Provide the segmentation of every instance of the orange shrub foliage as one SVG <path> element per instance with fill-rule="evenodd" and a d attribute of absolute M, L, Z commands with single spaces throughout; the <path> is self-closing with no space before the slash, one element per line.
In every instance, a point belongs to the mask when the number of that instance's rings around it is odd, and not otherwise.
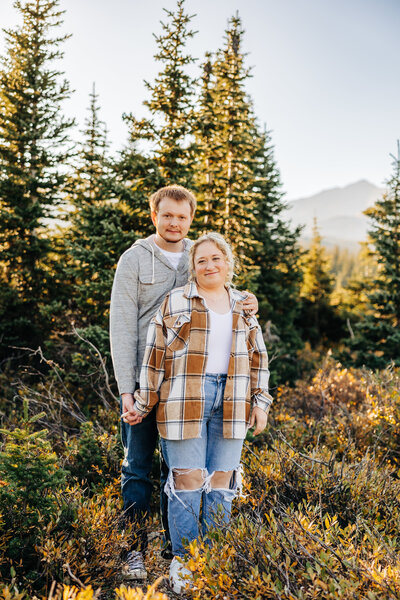
<path fill-rule="evenodd" d="M 300 382 L 293 388 L 281 388 L 271 411 L 271 422 L 268 432 L 247 447 L 244 456 L 246 497 L 235 508 L 230 526 L 213 532 L 208 541 L 191 544 L 189 566 L 193 574 L 194 586 L 187 593 L 191 598 L 234 600 L 239 598 L 301 600 L 397 600 L 400 596 L 400 478 L 399 461 L 400 439 L 400 371 L 389 369 L 377 375 L 362 370 L 346 369 L 329 358 L 310 381 Z"/>
<path fill-rule="evenodd" d="M 292 449 L 278 440 L 270 451 L 248 449 L 245 457 L 246 469 L 246 497 L 235 510 L 236 514 L 229 527 L 212 533 L 210 542 L 191 543 L 189 567 L 193 574 L 194 586 L 187 594 L 193 598 L 235 600 L 241 598 L 260 600 L 269 598 L 335 600 L 366 599 L 375 600 L 400 598 L 400 542 L 398 535 L 400 520 L 400 482 L 392 478 L 389 471 L 381 468 L 369 457 L 358 463 L 342 464 L 327 451 L 301 452 Z"/>
<path fill-rule="evenodd" d="M 299 381 L 294 388 L 278 388 L 277 398 L 272 412 L 273 434 L 283 434 L 293 445 L 307 447 L 324 446 L 329 448 L 337 454 L 346 454 L 354 458 L 361 458 L 367 452 L 395 468 L 400 466 L 400 370 L 388 368 L 377 375 L 365 370 L 347 369 L 332 360 L 327 360 L 310 381 Z"/>
<path fill-rule="evenodd" d="M 123 586 L 115 589 L 115 600 L 168 600 L 167 596 L 156 590 L 162 579 L 161 577 L 155 582 L 149 586 L 145 592 L 141 589 L 137 587 L 135 588 Z M 47 600 L 96 600 L 99 598 L 101 590 L 94 591 L 91 585 L 83 589 L 80 589 L 75 586 L 60 586 L 54 596 L 51 594 Z"/>
<path fill-rule="evenodd" d="M 192 572 L 192 587 L 185 592 L 186 597 L 204 600 L 270 600 L 398 600 L 400 592 L 400 369 L 389 369 L 375 375 L 365 370 L 348 369 L 328 358 L 311 379 L 298 382 L 293 388 L 279 387 L 272 409 L 268 431 L 246 446 L 243 458 L 245 498 L 235 504 L 231 524 L 210 533 L 209 539 L 190 544 L 189 568 Z M 152 586 L 146 591 L 122 587 L 117 589 L 122 550 L 128 546 L 129 538 L 120 528 L 121 502 L 118 481 L 113 479 L 119 466 L 115 430 L 101 436 L 91 424 L 81 428 L 80 437 L 64 445 L 64 463 L 76 477 L 65 490 L 54 493 L 54 501 L 60 509 L 43 519 L 34 550 L 40 562 L 37 571 L 43 582 L 72 583 L 78 579 L 91 588 L 59 587 L 49 600 L 95 600 L 101 596 L 118 600 L 165 600 L 166 596 Z M 34 596 L 27 578 L 27 593 L 18 591 L 9 563 L 3 560 L 10 539 L 5 535 L 0 541 L 0 564 L 6 574 L 10 571 L 9 587 L 0 588 L 0 600 L 27 600 Z M 85 480 L 88 490 L 76 483 Z M 0 528 L 5 528 L 0 515 Z"/>
<path fill-rule="evenodd" d="M 94 586 L 103 586 L 105 581 L 110 588 L 117 582 L 119 570 L 121 566 L 121 550 L 128 548 L 129 541 L 127 532 L 123 532 L 120 525 L 121 505 L 118 490 L 113 486 L 107 486 L 101 493 L 89 498 L 84 497 L 82 491 L 79 487 L 67 489 L 63 497 L 64 509 L 57 514 L 44 529 L 36 549 L 41 559 L 44 572 L 47 578 L 62 581 L 68 576 L 66 565 L 75 576 L 86 584 L 90 583 Z"/>

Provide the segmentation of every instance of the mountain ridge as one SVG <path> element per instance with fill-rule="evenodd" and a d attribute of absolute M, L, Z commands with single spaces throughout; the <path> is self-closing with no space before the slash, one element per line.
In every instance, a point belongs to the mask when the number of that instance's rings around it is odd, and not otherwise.
<path fill-rule="evenodd" d="M 345 246 L 367 240 L 368 219 L 362 212 L 373 205 L 382 195 L 384 188 L 377 187 L 365 178 L 342 187 L 336 187 L 327 189 L 310 196 L 288 201 L 286 215 L 293 227 L 305 225 L 300 238 L 308 241 L 311 237 L 314 218 L 317 218 L 317 226 L 325 244 L 331 246 L 335 239 L 335 244 Z"/>

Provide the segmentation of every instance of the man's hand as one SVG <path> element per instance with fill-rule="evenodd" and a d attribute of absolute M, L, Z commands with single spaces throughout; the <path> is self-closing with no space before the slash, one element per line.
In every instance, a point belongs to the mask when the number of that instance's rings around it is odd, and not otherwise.
<path fill-rule="evenodd" d="M 261 433 L 265 428 L 267 424 L 268 416 L 268 412 L 266 412 L 259 407 L 255 406 L 252 411 L 249 428 L 255 427 L 255 431 L 254 429 L 253 435 L 255 436 Z"/>
<path fill-rule="evenodd" d="M 247 315 L 256 315 L 258 311 L 258 301 L 255 295 L 251 293 L 248 293 L 248 295 L 244 301 L 243 303 L 243 307 Z"/>
<path fill-rule="evenodd" d="M 121 395 L 122 401 L 122 412 L 121 417 L 124 422 L 130 425 L 135 425 L 139 423 L 143 420 L 143 417 L 137 413 L 134 409 L 134 398 L 133 394 L 129 393 L 125 393 Z"/>

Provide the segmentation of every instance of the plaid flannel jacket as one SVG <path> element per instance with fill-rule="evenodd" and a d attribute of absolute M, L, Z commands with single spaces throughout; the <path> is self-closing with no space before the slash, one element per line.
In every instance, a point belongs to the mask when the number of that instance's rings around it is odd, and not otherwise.
<path fill-rule="evenodd" d="M 204 390 L 210 322 L 208 310 L 199 294 L 195 283 L 188 283 L 185 287 L 177 288 L 169 293 L 151 322 L 148 332 L 146 347 L 140 378 L 140 389 L 135 392 L 135 410 L 145 417 L 156 404 L 158 429 L 162 438 L 173 440 L 180 440 L 200 437 L 204 405 Z M 233 317 L 233 331 L 231 352 L 223 403 L 223 438 L 245 438 L 253 404 L 267 410 L 272 402 L 268 389 L 269 374 L 267 353 L 260 327 L 256 318 L 244 315 L 242 302 L 247 295 L 229 287 Z"/>

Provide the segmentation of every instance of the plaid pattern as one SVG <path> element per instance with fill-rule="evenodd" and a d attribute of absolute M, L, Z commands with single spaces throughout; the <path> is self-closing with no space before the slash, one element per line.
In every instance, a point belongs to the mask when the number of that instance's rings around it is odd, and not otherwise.
<path fill-rule="evenodd" d="M 170 440 L 180 440 L 200 437 L 204 403 L 204 389 L 210 322 L 208 310 L 198 293 L 195 283 L 188 283 L 185 287 L 172 290 L 167 296 L 151 322 L 148 332 L 146 348 L 140 378 L 140 389 L 135 394 L 135 410 L 145 417 L 157 403 L 157 422 L 161 437 Z M 229 287 L 233 319 L 232 345 L 223 403 L 223 437 L 240 439 L 246 436 L 252 403 L 266 411 L 273 401 L 268 392 L 269 371 L 267 354 L 261 330 L 256 318 L 244 316 L 242 303 L 247 295 Z"/>

